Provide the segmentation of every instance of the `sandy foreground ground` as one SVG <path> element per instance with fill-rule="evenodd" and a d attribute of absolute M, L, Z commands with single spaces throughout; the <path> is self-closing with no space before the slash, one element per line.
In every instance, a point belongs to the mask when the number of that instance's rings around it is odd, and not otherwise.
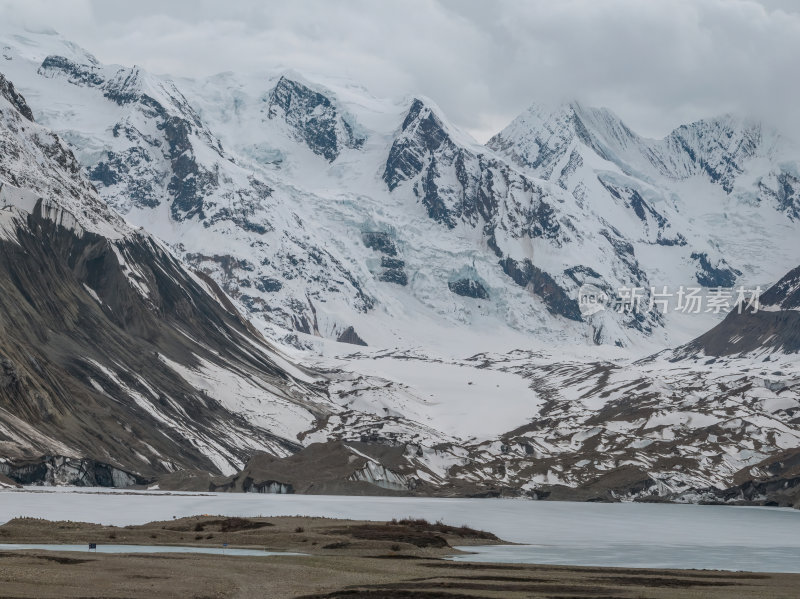
<path fill-rule="evenodd" d="M 392 599 L 396 598 L 447 599 L 470 597 L 514 598 L 525 597 L 619 599 L 658 598 L 799 598 L 800 575 L 719 572 L 715 571 L 622 569 L 452 562 L 441 558 L 456 553 L 452 546 L 482 545 L 502 542 L 486 532 L 415 521 L 380 523 L 311 518 L 236 518 L 201 516 L 128 527 L 111 527 L 92 524 L 25 519 L 13 520 L 0 527 L 0 543 L 135 544 L 221 546 L 300 552 L 304 556 L 232 556 L 185 554 L 113 554 L 37 551 L 0 551 L 0 598 L 155 597 L 175 598 L 304 597 Z"/>

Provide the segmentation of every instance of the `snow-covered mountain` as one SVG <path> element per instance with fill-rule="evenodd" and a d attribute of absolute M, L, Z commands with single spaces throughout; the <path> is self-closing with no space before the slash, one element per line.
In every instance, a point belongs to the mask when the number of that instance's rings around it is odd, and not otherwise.
<path fill-rule="evenodd" d="M 59 137 L 34 121 L 31 109 L 9 80 L 0 74 L 0 290 L 0 473 L 22 483 L 124 486 L 196 470 L 214 476 L 235 474 L 257 453 L 284 459 L 315 443 L 336 443 L 339 438 L 370 437 L 376 430 L 402 448 L 412 439 L 429 446 L 458 439 L 407 417 L 356 409 L 339 398 L 332 399 L 330 389 L 359 384 L 350 373 L 308 369 L 264 338 L 240 313 L 209 276 L 186 267 L 163 243 L 142 230 L 131 227 L 102 201 L 68 147 Z M 384 470 L 376 460 L 358 457 L 344 462 L 341 485 L 350 480 L 370 485 L 397 476 Z M 420 462 L 414 452 L 411 464 Z"/>
<path fill-rule="evenodd" d="M 190 467 L 232 472 L 256 449 L 287 455 L 298 448 L 295 429 L 315 420 L 314 411 L 303 407 L 312 391 L 314 376 L 290 363 L 240 316 L 228 299 L 208 277 L 188 271 L 161 242 L 142 231 L 131 228 L 100 199 L 67 146 L 56 135 L 34 122 L 30 109 L 8 80 L 0 75 L 0 272 L 1 300 L 0 441 L 3 460 L 33 459 L 32 471 L 46 468 L 40 456 L 57 456 L 72 475 L 83 471 L 90 483 L 96 467 L 117 482 L 132 479 L 131 470 L 141 477 Z M 261 413 L 247 412 L 244 402 L 265 407 Z"/>
<path fill-rule="evenodd" d="M 92 55 L 55 35 L 25 33 L 3 36 L 4 69 L 26 94 L 38 119 L 56 130 L 70 143 L 102 197 L 129 220 L 165 240 L 186 261 L 210 275 L 263 329 L 307 347 L 316 336 L 384 347 L 424 345 L 453 331 L 505 330 L 510 339 L 529 338 L 541 344 L 633 344 L 655 349 L 690 339 L 718 321 L 719 316 L 704 314 L 681 319 L 675 326 L 657 311 L 580 313 L 578 289 L 589 284 L 614 297 L 620 288 L 641 287 L 645 305 L 652 287 L 770 285 L 795 264 L 799 232 L 796 168 L 788 143 L 757 125 L 727 117 L 682 127 L 663 140 L 641 139 L 609 111 L 572 104 L 549 111 L 534 106 L 483 147 L 455 128 L 433 101 L 422 97 L 381 100 L 351 82 L 321 78 L 315 83 L 292 71 L 252 76 L 225 74 L 196 82 L 156 76 L 137 68 L 101 65 Z"/>
<path fill-rule="evenodd" d="M 757 122 L 726 116 L 683 125 L 661 140 L 645 139 L 632 131 L 608 109 L 594 109 L 574 103 L 550 109 L 535 104 L 487 143 L 525 171 L 555 183 L 581 201 L 588 201 L 604 219 L 620 207 L 628 213 L 611 220 L 634 246 L 645 271 L 656 274 L 668 285 L 691 283 L 685 278 L 687 265 L 694 267 L 693 282 L 706 287 L 730 287 L 736 282 L 771 284 L 789 268 L 798 253 L 795 228 L 800 204 L 800 185 L 797 178 L 800 153 L 795 144 Z"/>
<path fill-rule="evenodd" d="M 19 332 L 5 341 L 0 379 L 0 474 L 23 480 L 99 482 L 158 480 L 165 487 L 280 492 L 385 492 L 474 495 L 506 494 L 556 498 L 796 502 L 791 453 L 797 446 L 800 399 L 795 291 L 800 250 L 796 155 L 789 141 L 755 123 L 728 117 L 683 126 L 662 140 L 642 139 L 608 111 L 571 104 L 550 109 L 534 106 L 484 146 L 457 129 L 429 98 L 378 99 L 354 83 L 281 71 L 259 76 L 224 74 L 202 80 L 177 79 L 105 64 L 57 35 L 25 32 L 0 35 L 2 86 L 0 284 L 7 289 L 0 326 Z M 651 288 L 771 286 L 758 313 L 661 314 L 656 311 L 581 310 L 578 292 L 587 285 L 613 297 L 619 288 L 641 287 L 644 306 Z"/>

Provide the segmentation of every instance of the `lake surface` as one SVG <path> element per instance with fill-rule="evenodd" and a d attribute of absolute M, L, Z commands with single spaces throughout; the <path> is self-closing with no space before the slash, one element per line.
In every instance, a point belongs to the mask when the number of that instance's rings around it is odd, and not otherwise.
<path fill-rule="evenodd" d="M 498 499 L 451 499 L 240 494 L 178 494 L 161 492 L 131 493 L 103 490 L 30 488 L 22 491 L 0 491 L 0 523 L 19 516 L 125 525 L 202 514 L 250 517 L 295 515 L 376 520 L 413 517 L 484 529 L 520 546 L 469 548 L 477 555 L 454 558 L 493 561 L 603 566 L 697 568 L 775 572 L 800 572 L 800 511 L 788 509 L 631 503 L 607 504 Z"/>
<path fill-rule="evenodd" d="M 37 550 L 94 553 L 133 554 L 178 553 L 209 554 L 235 556 L 279 556 L 284 555 L 296 556 L 305 554 L 286 552 L 272 552 L 254 549 L 245 549 L 214 547 L 171 546 L 157 545 L 150 546 L 144 545 L 114 545 L 98 544 L 96 549 L 89 550 L 87 544 L 76 545 L 72 544 L 0 544 L 0 551 Z"/>

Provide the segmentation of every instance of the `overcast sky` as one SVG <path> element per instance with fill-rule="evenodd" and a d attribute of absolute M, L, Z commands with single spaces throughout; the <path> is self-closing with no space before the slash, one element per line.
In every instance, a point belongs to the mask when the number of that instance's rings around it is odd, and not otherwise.
<path fill-rule="evenodd" d="M 800 2 L 787 0 L 411 0 L 393 2 L 374 0 L 300 0 L 296 1 L 234 0 L 0 0 L 0 19 L 28 27 L 52 27 L 96 55 L 103 62 L 137 64 L 155 72 L 197 77 L 223 71 L 253 72 L 278 66 L 351 77 L 382 97 L 423 93 L 436 101 L 453 121 L 483 142 L 533 101 L 553 102 L 571 98 L 611 108 L 639 133 L 658 137 L 680 123 L 728 111 L 767 118 L 795 133 L 800 127 L 796 98 L 800 97 Z"/>

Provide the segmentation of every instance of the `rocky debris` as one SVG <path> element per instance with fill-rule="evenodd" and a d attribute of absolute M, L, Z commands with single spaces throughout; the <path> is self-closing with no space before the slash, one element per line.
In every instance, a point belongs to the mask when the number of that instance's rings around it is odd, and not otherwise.
<path fill-rule="evenodd" d="M 380 281 L 387 282 L 403 286 L 408 285 L 408 278 L 404 268 L 387 268 L 380 273 L 378 277 Z"/>
<path fill-rule="evenodd" d="M 461 296 L 474 298 L 477 299 L 488 299 L 489 295 L 484 286 L 478 281 L 471 279 L 460 279 L 448 282 L 448 287 L 451 292 Z"/>
<path fill-rule="evenodd" d="M 331 441 L 327 443 L 313 443 L 294 455 L 281 459 L 265 453 L 253 457 L 242 471 L 226 479 L 216 481 L 209 490 L 217 491 L 272 492 L 286 493 L 380 495 L 407 494 L 417 486 L 417 481 L 403 473 L 410 467 L 402 461 L 404 448 L 352 442 Z"/>
<path fill-rule="evenodd" d="M 353 326 L 348 326 L 337 338 L 338 342 L 346 343 L 363 346 L 367 346 L 367 344 L 356 332 Z"/>
<path fill-rule="evenodd" d="M 796 424 L 799 405 L 800 378 L 785 359 L 778 371 L 746 357 L 711 358 L 703 351 L 678 357 L 669 353 L 622 365 L 607 363 L 549 363 L 550 357 L 522 351 L 502 358 L 481 354 L 469 360 L 483 368 L 497 368 L 526 377 L 545 401 L 531 421 L 510 432 L 469 447 L 469 459 L 450 467 L 447 479 L 494 485 L 495 494 L 550 499 L 597 501 L 653 501 L 706 502 L 766 505 L 776 501 L 785 506 L 796 500 L 796 479 L 800 480 L 796 452 L 784 449 L 800 437 Z"/>
<path fill-rule="evenodd" d="M 381 253 L 381 270 L 378 274 L 378 280 L 404 286 L 408 285 L 408 278 L 405 268 L 405 261 L 396 257 L 398 254 L 397 246 L 394 240 L 394 235 L 388 232 L 376 231 L 366 231 L 362 233 L 362 240 L 365 246 L 378 252 Z"/>
<path fill-rule="evenodd" d="M 388 256 L 397 256 L 397 247 L 394 240 L 393 235 L 387 232 L 375 231 L 367 231 L 362 233 L 362 239 L 365 246 L 369 248 L 382 253 Z"/>
<path fill-rule="evenodd" d="M 0 489 L 5 488 L 22 488 L 22 485 L 4 475 L 4 474 L 0 473 Z"/>
<path fill-rule="evenodd" d="M 716 265 L 712 265 L 707 253 L 693 252 L 690 257 L 697 262 L 697 266 L 696 279 L 699 284 L 705 287 L 732 287 L 735 283 L 737 278 L 743 272 L 728 265 L 724 259 L 717 260 Z"/>
<path fill-rule="evenodd" d="M 187 439 L 215 439 L 214 444 L 230 461 L 244 460 L 248 453 L 238 440 L 219 435 L 220 427 L 238 429 L 240 434 L 260 436 L 265 443 L 290 452 L 296 445 L 267 431 L 259 431 L 203 394 L 174 372 L 160 356 L 179 364 L 196 365 L 201 357 L 220 368 L 242 368 L 274 380 L 278 388 L 294 384 L 262 352 L 240 349 L 243 337 L 262 347 L 264 343 L 249 325 L 238 318 L 235 309 L 218 289 L 213 296 L 214 282 L 186 273 L 182 265 L 151 239 L 137 235 L 112 243 L 96 234 L 84 233 L 81 237 L 45 219 L 30 217 L 24 228 L 17 229 L 15 241 L 0 241 L 1 326 L 16 333 L 5 339 L 0 404 L 8 411 L 0 414 L 0 421 L 17 430 L 13 417 L 21 418 L 33 428 L 20 430 L 13 445 L 22 457 L 68 446 L 75 455 L 98 456 L 114 455 L 129 471 L 148 474 L 178 467 L 217 468 L 205 452 L 205 440 L 198 447 Z M 147 381 L 135 373 L 147 373 Z"/>

